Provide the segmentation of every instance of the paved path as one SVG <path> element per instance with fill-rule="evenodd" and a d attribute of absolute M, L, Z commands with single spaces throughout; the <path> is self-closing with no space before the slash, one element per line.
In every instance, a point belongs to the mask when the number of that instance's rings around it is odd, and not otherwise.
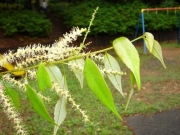
<path fill-rule="evenodd" d="M 163 112 L 151 115 L 139 115 L 127 117 L 124 119 L 128 127 L 130 127 L 130 129 L 132 129 L 135 135 L 180 135 L 180 109 L 176 109 L 172 110 L 164 111 Z"/>

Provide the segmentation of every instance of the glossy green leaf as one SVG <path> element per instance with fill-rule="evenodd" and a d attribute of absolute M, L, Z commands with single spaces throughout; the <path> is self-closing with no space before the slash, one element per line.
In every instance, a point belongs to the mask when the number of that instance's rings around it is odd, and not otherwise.
<path fill-rule="evenodd" d="M 104 62 L 105 68 L 106 70 L 110 70 L 114 71 L 121 72 L 120 67 L 118 63 L 114 57 L 107 53 L 106 53 L 104 57 Z M 122 95 L 124 97 L 123 91 L 122 90 L 121 79 L 121 75 L 117 74 L 107 74 L 107 75 L 109 79 L 112 83 L 113 85 Z"/>
<path fill-rule="evenodd" d="M 97 66 L 91 59 L 87 58 L 85 62 L 84 71 L 85 78 L 89 87 L 99 100 L 107 107 L 119 118 L 122 120 L 122 119 L 118 112 L 117 111 L 115 106 L 114 103 L 113 99 L 112 94 L 105 81 L 98 67 Z"/>
<path fill-rule="evenodd" d="M 115 51 L 119 57 L 131 71 L 133 73 L 136 80 L 136 82 L 139 90 L 141 86 L 140 73 L 140 60 L 139 55 L 136 49 L 132 43 L 125 37 L 121 37 L 116 39 L 113 42 L 113 46 L 115 50 Z"/>
<path fill-rule="evenodd" d="M 38 67 L 37 74 L 37 79 L 38 85 L 40 90 L 46 90 L 44 89 L 48 88 L 52 87 L 52 83 L 49 75 L 43 63 L 40 63 Z"/>
<path fill-rule="evenodd" d="M 144 41 L 145 39 L 147 50 L 148 48 L 149 52 L 152 52 L 153 48 L 154 41 L 154 37 L 151 33 L 147 32 L 144 33 L 145 36 Z"/>
<path fill-rule="evenodd" d="M 74 73 L 80 84 L 81 88 L 83 88 L 84 75 L 83 72 L 78 69 L 74 68 L 72 70 Z M 82 65 L 80 66 L 84 67 L 84 59 L 82 58 L 78 59 L 77 59 L 69 61 L 69 63 L 77 65 Z M 82 68 L 82 70 L 83 70 L 83 69 Z"/>
<path fill-rule="evenodd" d="M 165 64 L 163 60 L 162 50 L 160 45 L 155 39 L 154 42 L 153 49 L 151 53 L 157 58 L 158 58 L 164 67 L 165 68 L 166 68 Z"/>
<path fill-rule="evenodd" d="M 62 74 L 60 70 L 57 66 L 50 66 L 46 67 L 46 69 L 49 75 L 52 82 L 56 83 L 60 83 L 61 82 L 63 78 Z"/>
<path fill-rule="evenodd" d="M 19 94 L 14 90 L 10 87 L 4 83 L 5 91 L 6 96 L 7 95 L 12 99 L 12 103 L 13 103 L 16 109 L 18 109 L 20 105 L 20 103 Z"/>
<path fill-rule="evenodd" d="M 28 99 L 30 102 L 35 111 L 43 118 L 48 121 L 54 124 L 55 124 L 53 120 L 50 116 L 42 100 L 34 90 L 27 84 L 26 87 L 26 92 Z"/>

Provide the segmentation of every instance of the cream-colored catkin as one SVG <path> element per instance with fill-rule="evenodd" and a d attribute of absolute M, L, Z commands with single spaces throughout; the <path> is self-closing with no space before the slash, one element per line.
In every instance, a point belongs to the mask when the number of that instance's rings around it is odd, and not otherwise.
<path fill-rule="evenodd" d="M 90 117 L 86 115 L 86 111 L 83 111 L 80 107 L 80 105 L 77 105 L 72 97 L 69 93 L 69 91 L 61 90 L 59 90 L 60 94 L 66 96 L 69 101 L 72 105 L 72 107 L 73 107 L 77 110 L 82 114 L 83 120 L 85 123 L 90 122 L 89 118 Z"/>
<path fill-rule="evenodd" d="M 51 102 L 51 98 L 45 96 L 40 93 L 38 93 L 38 96 L 45 101 L 50 102 Z"/>
<path fill-rule="evenodd" d="M 61 89 L 60 90 L 60 86 L 56 83 L 54 83 L 52 87 L 58 95 L 60 95 L 65 96 L 72 105 L 72 107 L 73 107 L 77 110 L 82 114 L 83 120 L 85 123 L 90 122 L 89 117 L 90 116 L 86 115 L 86 111 L 83 110 L 79 107 L 81 106 L 76 104 L 76 103 L 69 92 L 69 91 Z"/>
<path fill-rule="evenodd" d="M 46 46 L 39 44 L 30 45 L 25 47 L 18 48 L 17 51 L 17 52 L 10 51 L 6 53 L 3 54 L 3 59 L 0 59 L 0 67 L 3 67 L 4 64 L 8 62 L 13 63 L 13 62 L 16 63 L 15 70 L 16 68 L 16 70 L 25 68 L 38 63 L 42 61 L 52 62 L 70 57 L 74 55 L 72 52 L 75 50 L 78 50 L 78 47 L 70 47 L 69 44 L 76 40 L 78 36 L 81 36 L 83 32 L 84 32 L 88 29 L 84 28 L 79 29 L 78 27 L 74 27 L 70 32 L 63 35 L 64 37 L 60 40 L 57 42 L 56 42 L 50 46 Z"/>
<path fill-rule="evenodd" d="M 18 112 L 17 112 L 15 108 L 12 104 L 11 99 L 7 96 L 5 94 L 4 89 L 2 85 L 0 85 L 0 103 L 3 108 L 4 113 L 6 114 L 9 119 L 10 120 L 14 123 L 13 126 L 17 133 L 17 134 L 22 135 L 27 135 L 27 132 L 22 121 L 22 117 L 21 119 L 20 116 Z"/>
<path fill-rule="evenodd" d="M 17 80 L 13 78 L 12 79 L 10 74 L 6 74 L 2 76 L 3 81 L 6 82 L 10 83 L 14 86 L 18 88 L 20 88 L 18 89 L 24 92 L 26 91 L 25 82 L 22 81 L 24 80 L 19 81 L 21 80 Z"/>

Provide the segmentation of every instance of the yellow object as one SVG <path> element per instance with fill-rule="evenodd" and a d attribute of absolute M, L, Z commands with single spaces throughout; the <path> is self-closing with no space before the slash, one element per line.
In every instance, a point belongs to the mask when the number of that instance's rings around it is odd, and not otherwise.
<path fill-rule="evenodd" d="M 14 69 L 14 66 L 10 63 L 8 62 L 4 64 L 3 67 L 7 69 L 9 71 L 10 71 Z M 17 72 L 12 72 L 13 75 L 17 77 L 19 76 L 23 76 L 25 73 L 25 71 L 15 71 Z M 0 53 L 0 60 L 3 59 L 2 55 Z"/>

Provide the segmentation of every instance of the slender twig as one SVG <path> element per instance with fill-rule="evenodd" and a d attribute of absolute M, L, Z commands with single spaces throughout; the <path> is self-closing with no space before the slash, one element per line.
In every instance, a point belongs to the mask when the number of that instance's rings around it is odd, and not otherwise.
<path fill-rule="evenodd" d="M 48 65 L 53 65 L 60 64 L 64 62 L 72 60 L 81 58 L 91 55 L 100 53 L 105 52 L 109 50 L 115 49 L 112 47 L 114 46 L 107 48 L 93 52 L 80 55 L 67 58 L 66 59 L 60 60 L 53 62 L 46 62 L 48 63 L 44 62 L 45 66 Z M 34 68 L 38 68 L 39 64 L 36 65 L 22 69 L 16 69 L 8 71 L 1 72 L 0 75 L 7 74 L 5 73 L 10 73 L 20 71 L 24 71 L 29 70 Z M 132 42 L 133 42 L 142 38 L 144 38 L 144 35 L 141 36 L 131 41 Z"/>

